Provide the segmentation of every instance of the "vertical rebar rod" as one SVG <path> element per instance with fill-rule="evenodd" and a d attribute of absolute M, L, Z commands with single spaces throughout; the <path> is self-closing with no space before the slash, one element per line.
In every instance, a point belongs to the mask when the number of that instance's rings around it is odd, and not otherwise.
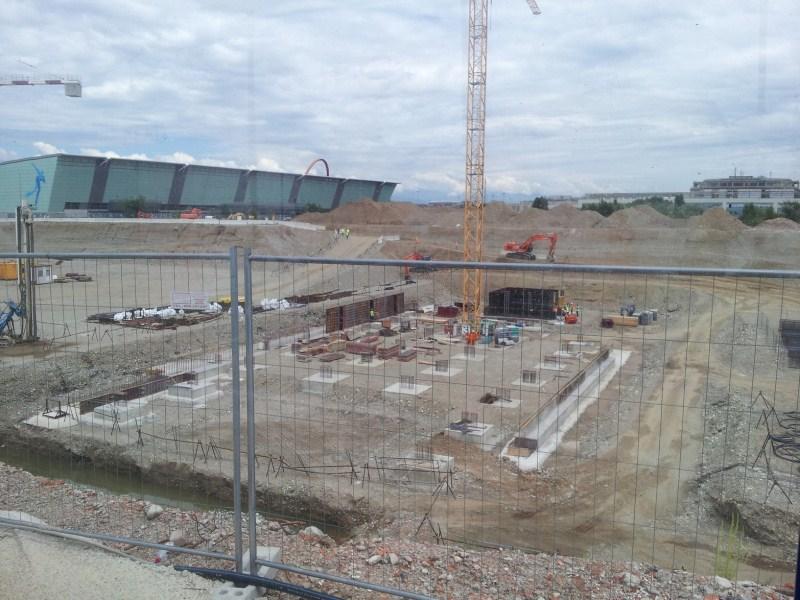
<path fill-rule="evenodd" d="M 234 537 L 234 547 L 235 567 L 237 572 L 242 573 L 242 521 L 241 498 L 241 420 L 240 399 L 239 324 L 238 301 L 238 263 L 239 251 L 238 247 L 232 247 L 229 252 L 230 258 L 230 285 L 231 349 L 232 403 L 233 453 L 233 467 Z M 234 310 L 234 302 L 236 302 L 236 310 Z"/>
<path fill-rule="evenodd" d="M 255 449 L 255 415 L 254 392 L 254 359 L 252 281 L 251 249 L 246 247 L 243 251 L 244 285 L 245 306 L 244 311 L 245 324 L 246 382 L 246 394 L 247 428 L 248 506 L 249 564 L 250 574 L 257 574 L 256 504 L 256 472 Z"/>

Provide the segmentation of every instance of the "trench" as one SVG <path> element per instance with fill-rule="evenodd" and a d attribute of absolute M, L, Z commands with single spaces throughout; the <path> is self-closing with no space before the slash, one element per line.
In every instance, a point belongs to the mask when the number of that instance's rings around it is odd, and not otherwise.
<path fill-rule="evenodd" d="M 123 495 L 185 510 L 207 511 L 212 510 L 233 511 L 233 487 L 231 478 L 220 474 L 206 473 L 195 470 L 187 463 L 164 462 L 141 466 L 119 449 L 107 444 L 87 445 L 77 449 L 68 447 L 53 435 L 30 428 L 21 428 L 0 424 L 0 461 L 41 477 L 66 480 L 80 488 L 101 490 L 117 495 Z M 380 514 L 354 502 L 349 505 L 334 505 L 307 491 L 284 492 L 279 489 L 258 487 L 256 494 L 257 513 L 262 517 L 283 522 L 301 528 L 308 524 L 317 526 L 339 543 L 349 539 L 357 528 L 378 518 Z M 242 512 L 247 514 L 247 485 L 242 483 Z"/>

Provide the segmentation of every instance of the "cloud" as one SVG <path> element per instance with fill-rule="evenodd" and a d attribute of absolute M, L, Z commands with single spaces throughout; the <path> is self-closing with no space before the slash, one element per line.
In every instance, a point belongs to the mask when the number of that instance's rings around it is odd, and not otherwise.
<path fill-rule="evenodd" d="M 11 160 L 15 159 L 18 155 L 13 151 L 2 148 L 0 148 L 0 162 Z"/>
<path fill-rule="evenodd" d="M 317 156 L 329 160 L 334 175 L 400 181 L 406 194 L 427 189 L 444 196 L 463 194 L 466 98 L 466 11 L 462 2 L 366 0 L 221 4 L 205 1 L 107 3 L 99 0 L 11 0 L 2 5 L 0 73 L 29 69 L 15 61 L 20 56 L 39 70 L 79 74 L 84 82 L 84 98 L 71 100 L 53 88 L 5 89 L 0 98 L 0 137 L 6 150 L 25 157 L 37 141 L 47 139 L 53 146 L 93 150 L 108 148 L 123 157 L 149 157 L 185 163 L 301 171 Z M 698 175 L 726 175 L 736 166 L 744 171 L 797 177 L 800 170 L 800 104 L 796 60 L 800 52 L 800 5 L 792 0 L 772 0 L 765 15 L 766 34 L 759 38 L 760 2 L 749 0 L 733 10 L 722 0 L 654 4 L 633 0 L 542 2 L 543 14 L 533 18 L 522 0 L 492 4 L 487 102 L 486 173 L 490 194 L 578 193 L 599 190 L 686 190 Z M 40 39 L 59 39 L 57 53 L 39 43 Z"/>
<path fill-rule="evenodd" d="M 40 155 L 59 154 L 65 153 L 65 151 L 52 144 L 44 142 L 38 141 L 32 144 L 36 149 Z"/>

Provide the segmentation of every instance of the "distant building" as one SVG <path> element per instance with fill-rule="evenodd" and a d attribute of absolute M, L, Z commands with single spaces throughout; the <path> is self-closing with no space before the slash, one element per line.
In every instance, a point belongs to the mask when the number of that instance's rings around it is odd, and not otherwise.
<path fill-rule="evenodd" d="M 745 204 L 751 203 L 755 205 L 764 207 L 771 206 L 777 211 L 782 203 L 800 201 L 800 182 L 792 179 L 736 175 L 725 178 L 696 181 L 684 201 L 688 203 L 710 206 L 722 206 L 732 212 L 737 213 L 741 211 Z"/>
<path fill-rule="evenodd" d="M 389 202 L 397 184 L 389 182 L 296 174 L 151 161 L 56 154 L 45 156 L 26 158 L 0 163 L 0 214 L 13 213 L 23 200 L 41 213 L 83 216 L 93 213 L 112 215 L 125 200 L 143 198 L 150 211 L 169 213 L 196 207 L 214 215 L 223 211 L 289 215 L 301 212 L 311 204 L 322 209 L 332 209 L 347 203 L 365 199 L 383 202 Z"/>

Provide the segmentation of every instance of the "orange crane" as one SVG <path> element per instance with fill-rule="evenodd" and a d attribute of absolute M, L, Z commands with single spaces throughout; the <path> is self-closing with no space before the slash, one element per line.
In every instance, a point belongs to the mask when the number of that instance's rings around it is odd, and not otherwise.
<path fill-rule="evenodd" d="M 485 139 L 487 60 L 489 20 L 489 0 L 469 0 L 467 96 L 466 135 L 466 166 L 463 233 L 463 262 L 479 262 L 483 260 L 483 233 L 485 190 Z M 477 268 L 465 268 L 463 272 L 462 289 L 464 310 L 467 321 L 474 326 L 480 321 L 482 310 L 482 286 L 483 274 Z M 535 0 L 526 0 L 533 15 L 542 14 Z"/>
<path fill-rule="evenodd" d="M 538 241 L 547 240 L 549 243 L 548 247 L 547 262 L 551 263 L 555 262 L 555 252 L 559 236 L 555 233 L 537 233 L 532 235 L 523 242 L 519 243 L 512 241 L 506 242 L 503 247 L 504 253 L 507 258 L 527 260 L 535 260 L 536 256 L 532 252 L 534 244 Z"/>

